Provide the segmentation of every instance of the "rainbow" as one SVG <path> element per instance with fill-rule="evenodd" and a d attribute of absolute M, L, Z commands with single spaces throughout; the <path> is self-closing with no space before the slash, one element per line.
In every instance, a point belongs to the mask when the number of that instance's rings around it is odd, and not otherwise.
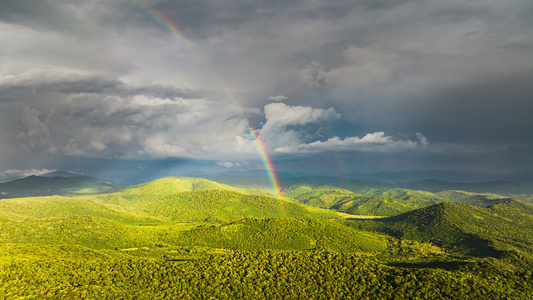
<path fill-rule="evenodd" d="M 149 16 L 159 25 L 169 31 L 172 35 L 180 40 L 182 40 L 189 46 L 193 44 L 189 40 L 185 38 L 185 35 L 183 30 L 179 25 L 174 22 L 163 12 L 157 10 L 153 7 L 146 6 L 136 2 L 137 1 L 133 1 L 133 4 L 139 8 Z"/>
<path fill-rule="evenodd" d="M 247 122 L 247 127 L 250 135 L 252 139 L 254 145 L 259 155 L 268 177 L 272 187 L 275 197 L 280 200 L 284 198 L 281 185 L 269 152 L 263 140 L 259 135 L 257 130 L 253 127 L 250 120 L 243 111 L 242 107 L 239 103 L 238 97 L 230 90 L 226 88 L 226 92 L 230 99 L 235 103 L 239 110 L 241 114 Z"/>
<path fill-rule="evenodd" d="M 266 172 L 272 188 L 275 197 L 279 200 L 280 204 L 284 206 L 285 202 L 281 201 L 284 197 L 281 185 L 269 152 L 264 142 L 252 124 L 250 120 L 246 115 L 243 108 L 240 104 L 239 98 L 235 94 L 226 84 L 223 84 L 225 92 L 228 97 L 236 106 L 243 117 L 247 122 L 248 131 Z M 182 28 L 163 12 L 156 9 L 156 8 L 143 5 L 134 1 L 133 3 L 154 20 L 155 22 L 168 31 L 179 40 L 185 42 L 186 46 L 192 47 L 195 45 L 186 36 Z M 284 215 L 286 214 L 284 207 L 281 208 Z M 222 79 L 219 77 L 219 81 L 223 83 Z"/>

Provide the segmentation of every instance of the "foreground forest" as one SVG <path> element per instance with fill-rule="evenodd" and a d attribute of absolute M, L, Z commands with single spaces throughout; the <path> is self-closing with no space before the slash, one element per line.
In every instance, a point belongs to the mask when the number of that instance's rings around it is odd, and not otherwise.
<path fill-rule="evenodd" d="M 0 299 L 239 299 L 502 299 L 533 299 L 533 212 L 530 194 L 511 194 L 479 193 L 456 190 L 434 191 L 412 190 L 378 183 L 348 182 L 341 186 L 330 183 L 295 180 L 284 182 L 284 199 L 275 199 L 265 187 L 249 184 L 228 185 L 198 178 L 169 177 L 126 188 L 93 189 L 90 193 L 86 184 L 79 193 L 72 185 L 64 196 L 0 199 Z"/>

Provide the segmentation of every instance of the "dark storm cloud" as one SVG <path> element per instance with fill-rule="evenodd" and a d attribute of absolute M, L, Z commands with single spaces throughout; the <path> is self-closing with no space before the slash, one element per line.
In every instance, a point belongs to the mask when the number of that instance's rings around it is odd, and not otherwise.
<path fill-rule="evenodd" d="M 36 28 L 42 31 L 56 31 L 73 35 L 80 34 L 93 34 L 100 28 L 105 27 L 109 28 L 114 27 L 120 28 L 125 23 L 130 25 L 131 16 L 136 10 L 131 1 L 106 1 L 106 3 L 96 0 L 89 0 L 81 2 L 74 0 L 63 0 L 59 1 L 51 0 L 42 0 L 38 1 L 26 0 L 5 0 L 1 2 L 0 21 L 25 26 L 32 28 Z"/>
<path fill-rule="evenodd" d="M 248 114 L 277 162 L 291 166 L 291 161 L 327 161 L 332 154 L 340 152 L 346 168 L 370 167 L 421 168 L 461 167 L 471 160 L 470 168 L 485 168 L 483 161 L 493 161 L 495 169 L 520 169 L 520 160 L 525 161 L 524 170 L 532 167 L 526 153 L 533 143 L 533 59 L 533 2 L 524 0 L 496 1 L 377 0 L 349 1 L 302 0 L 294 1 L 194 0 L 38 1 L 2 1 L 0 13 L 0 151 L 4 152 L 0 165 L 24 160 L 24 155 L 59 162 L 66 158 L 96 157 L 102 159 L 164 159 L 168 157 L 207 160 L 229 167 L 252 165 L 238 160 L 258 159 L 243 114 Z M 172 31 L 157 18 L 164 18 L 184 31 L 184 36 Z M 279 115 L 273 116 L 271 108 L 277 108 Z M 38 168 L 57 169 L 49 164 Z"/>
<path fill-rule="evenodd" d="M 71 15 L 65 10 L 68 6 L 56 1 L 9 0 L 2 1 L 2 8 L 0 11 L 0 20 L 11 23 L 40 27 L 61 27 L 61 20 Z M 69 4 L 74 4 L 74 1 Z"/>
<path fill-rule="evenodd" d="M 245 131 L 245 123 L 237 115 L 235 109 L 220 101 L 210 100 L 198 96 L 205 93 L 168 85 L 156 84 L 136 86 L 125 83 L 119 79 L 104 77 L 85 77 L 74 74 L 23 74 L 19 76 L 5 76 L 0 84 L 0 119 L 6 126 L 0 127 L 0 137 L 3 142 L 0 146 L 4 155 L 10 159 L 2 162 L 7 164 L 28 162 L 27 155 L 37 160 L 42 159 L 59 162 L 49 156 L 64 157 L 85 157 L 107 159 L 137 159 L 179 157 L 191 158 L 192 157 L 205 158 L 219 155 L 223 152 L 232 156 L 235 145 L 227 142 Z M 21 168 L 9 165 L 10 169 Z"/>
<path fill-rule="evenodd" d="M 356 118 L 351 120 L 361 124 L 360 131 L 365 132 L 372 130 L 383 130 L 390 133 L 421 131 L 435 142 L 447 142 L 485 144 L 500 144 L 531 143 L 533 135 L 533 102 L 529 95 L 533 95 L 533 74 L 521 74 L 501 79 L 469 82 L 462 86 L 458 86 L 442 88 L 435 87 L 429 95 L 407 97 L 400 95 L 396 95 L 391 99 L 383 98 L 358 100 L 354 106 L 359 109 Z M 347 124 L 337 124 L 345 128 L 338 128 L 344 135 L 348 135 Z"/>
<path fill-rule="evenodd" d="M 37 78 L 25 81 L 19 82 L 0 83 L 0 101 L 19 100 L 26 93 L 49 92 L 54 92 L 62 94 L 83 94 L 88 93 L 93 94 L 126 96 L 143 95 L 159 98 L 183 98 L 188 99 L 201 98 L 205 92 L 193 91 L 189 89 L 179 88 L 168 85 L 154 84 L 142 86 L 131 86 L 116 78 L 100 77 L 90 77 L 86 78 L 75 76 L 80 78 L 59 79 L 42 81 Z"/>

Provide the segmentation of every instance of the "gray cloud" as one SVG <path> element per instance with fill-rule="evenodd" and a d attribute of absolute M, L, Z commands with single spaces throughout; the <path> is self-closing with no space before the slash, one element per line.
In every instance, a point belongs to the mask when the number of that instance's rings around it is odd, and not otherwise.
<path fill-rule="evenodd" d="M 31 154 L 35 162 L 42 160 L 58 162 L 70 158 L 95 157 L 109 159 L 162 159 L 173 157 L 214 161 L 223 167 L 247 166 L 238 159 L 257 160 L 245 113 L 271 150 L 278 149 L 274 156 L 280 164 L 291 165 L 288 159 L 306 159 L 320 153 L 327 156 L 330 148 L 343 148 L 349 168 L 357 168 L 361 162 L 348 153 L 359 153 L 365 136 L 383 132 L 383 138 L 390 137 L 387 148 L 365 148 L 368 158 L 377 151 L 390 164 L 395 149 L 404 149 L 404 164 L 415 163 L 415 154 L 426 159 L 427 166 L 459 166 L 448 153 L 455 153 L 458 162 L 474 152 L 515 169 L 533 142 L 533 102 L 529 100 L 533 94 L 533 39 L 532 2 L 527 0 L 493 1 L 431 1 L 411 0 L 383 1 L 216 1 L 120 0 L 107 2 L 95 1 L 3 1 L 0 13 L 0 144 L 0 169 L 33 169 L 13 164 Z M 158 18 L 166 18 L 184 34 L 173 32 Z M 34 168 L 56 169 L 53 165 Z"/>
<path fill-rule="evenodd" d="M 144 95 L 159 98 L 184 98 L 188 99 L 201 98 L 207 92 L 195 91 L 188 89 L 179 88 L 169 85 L 155 84 L 138 86 L 134 86 L 126 84 L 117 78 L 97 76 L 93 76 L 87 77 L 74 74 L 55 74 L 39 73 L 26 76 L 11 76 L 14 78 L 7 78 L 0 82 L 0 91 L 2 94 L 0 100 L 6 101 L 13 100 L 18 100 L 26 94 L 31 93 L 50 92 L 64 94 L 91 94 L 124 96 Z M 51 75 L 58 77 L 47 78 Z"/>

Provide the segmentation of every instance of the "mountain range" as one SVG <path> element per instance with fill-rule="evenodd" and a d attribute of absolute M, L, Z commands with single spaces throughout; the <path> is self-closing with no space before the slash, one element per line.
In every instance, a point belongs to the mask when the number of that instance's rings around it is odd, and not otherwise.
<path fill-rule="evenodd" d="M 268 187 L 253 179 L 227 177 L 225 183 L 202 178 L 168 177 L 132 186 L 121 186 L 112 182 L 69 173 L 57 172 L 10 181 L 0 186 L 17 198 L 0 199 L 0 293 L 9 299 L 25 297 L 74 298 L 297 298 L 303 295 L 308 298 L 369 298 L 390 299 L 405 298 L 460 299 L 533 299 L 533 259 L 533 195 L 513 193 L 519 191 L 527 192 L 528 178 L 519 178 L 511 183 L 454 183 L 431 180 L 415 182 L 406 185 L 360 180 L 336 181 L 296 177 L 282 179 L 283 197 L 275 197 Z M 467 192 L 467 188 L 487 188 L 493 192 Z M 30 195 L 55 192 L 60 195 Z"/>

